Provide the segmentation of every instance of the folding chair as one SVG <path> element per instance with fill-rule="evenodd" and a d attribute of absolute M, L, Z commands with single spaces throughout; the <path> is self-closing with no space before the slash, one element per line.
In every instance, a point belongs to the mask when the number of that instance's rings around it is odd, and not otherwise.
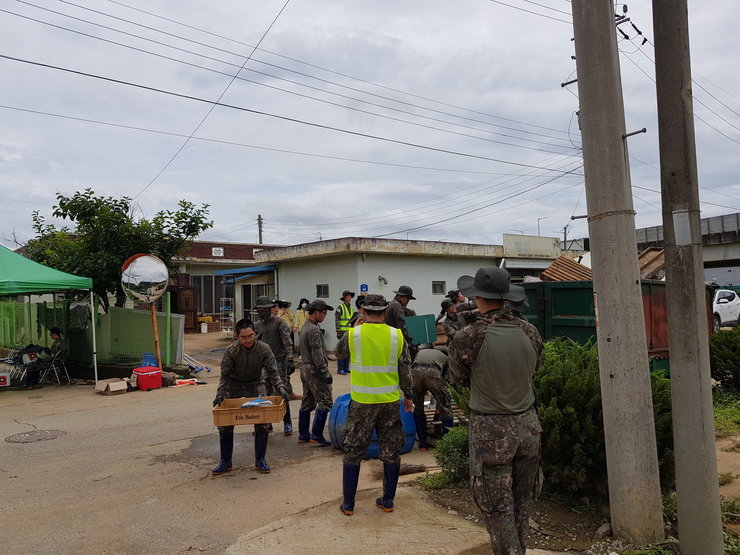
<path fill-rule="evenodd" d="M 58 351 L 53 357 L 50 362 L 43 362 L 44 366 L 41 372 L 40 381 L 43 384 L 47 379 L 52 372 L 57 383 L 61 385 L 61 382 L 60 376 L 64 376 L 68 383 L 71 381 L 68 372 L 64 363 L 64 355 L 63 351 Z M 51 383 L 55 383 L 53 379 Z"/>

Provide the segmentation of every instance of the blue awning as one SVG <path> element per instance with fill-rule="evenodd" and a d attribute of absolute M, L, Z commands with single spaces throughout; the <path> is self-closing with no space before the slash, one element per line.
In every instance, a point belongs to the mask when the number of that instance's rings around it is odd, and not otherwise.
<path fill-rule="evenodd" d="M 226 276 L 241 277 L 247 275 L 251 275 L 272 272 L 276 269 L 276 264 L 269 264 L 267 265 L 232 269 L 220 270 L 214 272 L 214 275 L 221 276 Z"/>

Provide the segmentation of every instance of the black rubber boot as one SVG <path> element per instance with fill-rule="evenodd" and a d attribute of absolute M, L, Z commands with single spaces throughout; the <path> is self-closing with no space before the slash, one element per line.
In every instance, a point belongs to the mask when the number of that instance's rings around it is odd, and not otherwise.
<path fill-rule="evenodd" d="M 219 432 L 220 448 L 221 460 L 219 465 L 212 470 L 212 475 L 215 476 L 221 475 L 232 470 L 232 463 L 233 445 L 234 431 L 233 429 L 226 431 L 220 430 Z"/>
<path fill-rule="evenodd" d="M 425 414 L 418 414 L 414 413 L 414 418 L 416 429 L 417 434 L 419 442 L 419 451 L 425 451 L 429 447 L 427 443 L 427 439 L 426 418 Z"/>
<path fill-rule="evenodd" d="M 394 506 L 393 501 L 395 496 L 400 470 L 400 463 L 392 464 L 384 464 L 383 471 L 383 497 L 377 498 L 376 501 L 376 506 L 386 512 L 392 512 Z"/>
<path fill-rule="evenodd" d="M 451 418 L 443 418 L 442 420 L 441 418 L 442 429 L 442 433 L 443 435 L 447 433 L 453 426 L 453 419 Z"/>
<path fill-rule="evenodd" d="M 312 443 L 316 443 L 322 446 L 328 446 L 332 443 L 324 438 L 323 433 L 326 421 L 328 415 L 328 411 L 317 409 L 315 412 L 310 440 Z"/>
<path fill-rule="evenodd" d="M 255 466 L 260 473 L 270 473 L 271 470 L 265 461 L 265 458 L 268 440 L 268 434 L 264 432 L 255 432 Z"/>
<path fill-rule="evenodd" d="M 284 434 L 287 436 L 292 435 L 293 430 L 292 427 L 292 423 L 290 407 L 289 403 L 285 402 L 286 410 L 283 421 L 284 423 Z"/>
<path fill-rule="evenodd" d="M 307 443 L 311 440 L 310 433 L 310 411 L 299 411 L 298 418 L 298 428 L 299 432 L 298 441 L 300 443 Z"/>
<path fill-rule="evenodd" d="M 354 511 L 355 497 L 359 479 L 360 469 L 360 464 L 356 465 L 343 465 L 343 501 L 340 505 L 340 510 L 347 516 L 352 516 Z"/>

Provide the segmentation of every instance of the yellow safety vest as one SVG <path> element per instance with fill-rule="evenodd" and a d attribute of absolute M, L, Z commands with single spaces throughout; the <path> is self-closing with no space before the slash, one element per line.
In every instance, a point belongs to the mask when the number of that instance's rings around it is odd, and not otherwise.
<path fill-rule="evenodd" d="M 355 311 L 351 305 L 349 306 L 342 302 L 339 306 L 341 311 L 341 315 L 339 321 L 339 330 L 344 332 L 350 329 L 348 323 Z"/>
<path fill-rule="evenodd" d="M 348 332 L 348 344 L 350 352 L 350 391 L 352 400 L 364 404 L 372 404 L 394 402 L 400 400 L 400 390 L 398 370 L 398 361 L 403 350 L 404 342 L 402 332 L 385 324 L 365 323 L 358 327 L 350 328 Z"/>

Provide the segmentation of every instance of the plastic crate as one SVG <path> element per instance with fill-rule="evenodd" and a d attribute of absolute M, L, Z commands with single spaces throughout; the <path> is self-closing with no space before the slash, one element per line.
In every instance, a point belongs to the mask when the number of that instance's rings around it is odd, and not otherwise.
<path fill-rule="evenodd" d="M 228 426 L 258 424 L 278 422 L 282 421 L 286 410 L 285 405 L 285 400 L 280 396 L 269 396 L 261 398 L 271 400 L 274 405 L 251 407 L 242 407 L 241 405 L 248 401 L 256 399 L 256 397 L 250 398 L 240 398 L 226 399 L 219 405 L 213 408 L 213 421 L 215 426 Z"/>

